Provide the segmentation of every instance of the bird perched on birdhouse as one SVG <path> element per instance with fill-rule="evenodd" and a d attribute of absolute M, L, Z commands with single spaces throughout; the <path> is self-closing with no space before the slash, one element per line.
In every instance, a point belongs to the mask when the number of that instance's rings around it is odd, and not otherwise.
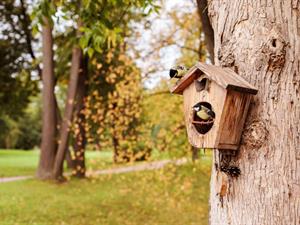
<path fill-rule="evenodd" d="M 169 75 L 171 79 L 174 78 L 181 79 L 185 74 L 188 70 L 185 66 L 181 65 L 174 67 L 170 69 L 169 74 Z"/>

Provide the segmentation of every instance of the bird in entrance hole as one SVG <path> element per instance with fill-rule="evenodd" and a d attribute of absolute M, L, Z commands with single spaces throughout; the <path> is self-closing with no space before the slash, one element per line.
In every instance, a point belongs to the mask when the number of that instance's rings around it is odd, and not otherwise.
<path fill-rule="evenodd" d="M 170 69 L 169 74 L 170 78 L 176 78 L 181 79 L 185 74 L 188 70 L 185 66 L 181 65 L 174 67 Z"/>
<path fill-rule="evenodd" d="M 197 116 L 204 121 L 206 121 L 211 120 L 215 118 L 215 114 L 213 110 L 212 110 L 200 103 L 198 103 L 193 106 L 193 110 L 195 111 Z"/>

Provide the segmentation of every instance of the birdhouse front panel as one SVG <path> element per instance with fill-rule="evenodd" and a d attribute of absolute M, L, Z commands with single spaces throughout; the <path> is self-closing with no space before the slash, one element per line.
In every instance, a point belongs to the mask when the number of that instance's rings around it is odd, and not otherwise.
<path fill-rule="evenodd" d="M 189 141 L 194 147 L 201 148 L 217 148 L 218 144 L 217 142 L 219 126 L 226 95 L 226 90 L 223 89 L 218 85 L 210 80 L 203 74 L 197 79 L 193 82 L 183 91 L 184 101 L 184 109 L 185 119 Z M 213 121 L 206 124 L 206 122 L 197 122 L 195 112 L 193 106 L 198 103 L 209 104 L 212 110 L 215 114 L 215 117 Z M 205 88 L 201 91 L 197 91 L 197 85 L 206 78 Z M 202 128 L 204 130 L 199 130 Z"/>

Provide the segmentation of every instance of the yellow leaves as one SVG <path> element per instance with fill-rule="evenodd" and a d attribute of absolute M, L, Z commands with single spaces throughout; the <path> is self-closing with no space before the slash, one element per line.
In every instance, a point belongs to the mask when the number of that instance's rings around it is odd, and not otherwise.
<path fill-rule="evenodd" d="M 93 96 L 98 96 L 99 94 L 98 90 L 94 90 L 92 93 Z"/>
<path fill-rule="evenodd" d="M 107 75 L 105 79 L 107 83 L 112 84 L 114 84 L 116 81 L 117 75 L 114 73 L 109 73 L 111 74 Z"/>
<path fill-rule="evenodd" d="M 101 63 L 97 63 L 96 67 L 98 70 L 102 68 L 103 65 Z"/>
<path fill-rule="evenodd" d="M 78 138 L 75 140 L 83 140 L 79 137 L 81 124 L 86 132 L 86 136 L 88 144 L 95 144 L 98 146 L 101 142 L 101 148 L 113 147 L 112 137 L 118 142 L 117 150 L 125 151 L 127 156 L 129 155 L 134 161 L 134 152 L 137 148 L 137 143 L 142 137 L 138 138 L 140 134 L 141 127 L 139 119 L 142 115 L 141 97 L 142 93 L 141 77 L 140 70 L 136 68 L 131 59 L 124 53 L 120 53 L 120 50 L 111 49 L 104 57 L 105 60 L 99 62 L 92 60 L 92 65 L 96 70 L 94 74 L 90 77 L 89 94 L 84 101 L 84 108 L 81 112 L 85 119 L 81 120 L 74 117 L 73 134 Z M 146 138 L 142 138 L 144 143 L 148 143 Z"/>
<path fill-rule="evenodd" d="M 106 56 L 106 61 L 108 64 L 112 62 L 111 61 L 113 57 L 113 48 L 111 51 L 110 50 Z"/>

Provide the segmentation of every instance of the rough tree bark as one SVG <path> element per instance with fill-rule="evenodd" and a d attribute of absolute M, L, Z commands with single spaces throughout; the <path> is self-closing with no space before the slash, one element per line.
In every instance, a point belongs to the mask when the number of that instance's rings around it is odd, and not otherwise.
<path fill-rule="evenodd" d="M 42 76 L 43 89 L 42 90 L 43 108 L 42 121 L 43 119 L 42 131 L 41 152 L 39 164 L 37 172 L 37 177 L 40 179 L 51 179 L 52 175 L 54 162 L 56 149 L 56 112 L 54 91 L 55 83 L 54 73 L 53 50 L 53 46 L 52 29 L 48 18 L 44 18 L 44 22 L 42 34 L 43 52 L 43 57 L 42 61 L 43 65 Z"/>
<path fill-rule="evenodd" d="M 73 115 L 74 107 L 74 103 L 78 81 L 80 69 L 80 64 L 82 56 L 82 51 L 79 46 L 78 48 L 77 46 L 73 48 L 72 57 L 71 68 L 70 79 L 68 87 L 66 103 L 64 115 L 61 127 L 60 133 L 59 144 L 57 152 L 55 159 L 54 170 L 54 175 L 55 179 L 59 179 L 63 178 L 63 164 L 65 156 L 69 138 L 69 131 Z"/>
<path fill-rule="evenodd" d="M 242 0 L 230 1 L 209 0 L 208 4 L 209 14 L 215 34 L 215 61 L 217 65 L 233 68 L 237 73 L 259 89 L 258 94 L 253 100 L 245 127 L 240 149 L 235 157 L 227 157 L 229 164 L 237 166 L 241 169 L 241 175 L 237 178 L 229 178 L 229 188 L 226 195 L 223 199 L 223 207 L 217 195 L 218 191 L 216 187 L 217 177 L 217 167 L 222 163 L 220 151 L 215 151 L 212 171 L 210 205 L 211 203 L 210 223 L 214 225 L 230 224 L 235 225 L 293 225 L 300 224 L 300 102 L 300 0 L 284 1 L 279 0 L 261 1 L 246 1 Z"/>
<path fill-rule="evenodd" d="M 81 178 L 85 177 L 86 168 L 85 167 L 85 153 L 86 139 L 86 135 L 84 126 L 85 122 L 85 116 L 82 111 L 83 111 L 84 107 L 84 99 L 87 93 L 87 89 L 88 67 L 88 58 L 89 57 L 85 56 L 82 61 L 81 64 L 81 72 L 79 76 L 79 81 L 78 81 L 76 101 L 75 112 L 74 112 L 76 119 L 76 127 L 74 145 L 74 152 L 75 158 L 72 163 L 73 171 L 73 176 L 78 177 L 76 178 Z"/>

